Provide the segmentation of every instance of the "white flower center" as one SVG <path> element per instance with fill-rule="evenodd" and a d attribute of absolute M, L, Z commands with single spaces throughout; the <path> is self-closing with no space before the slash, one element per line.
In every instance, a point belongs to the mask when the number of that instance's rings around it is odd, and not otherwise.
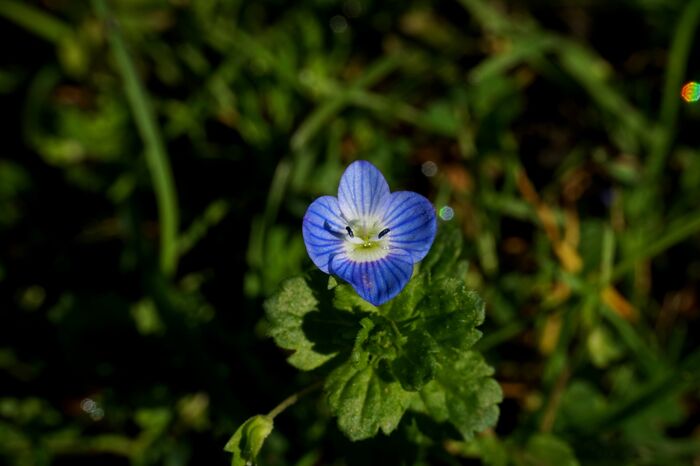
<path fill-rule="evenodd" d="M 348 258 L 355 262 L 370 262 L 379 260 L 385 257 L 389 254 L 390 244 L 388 236 L 390 229 L 383 227 L 379 221 L 371 221 L 367 222 L 355 221 L 351 221 L 346 228 L 345 245 L 345 250 Z"/>

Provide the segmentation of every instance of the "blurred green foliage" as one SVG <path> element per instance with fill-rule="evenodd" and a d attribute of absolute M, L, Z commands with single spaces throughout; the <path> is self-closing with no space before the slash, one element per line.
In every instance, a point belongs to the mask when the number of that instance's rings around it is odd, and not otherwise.
<path fill-rule="evenodd" d="M 383 171 L 393 187 L 422 192 L 439 208 L 449 204 L 466 239 L 467 283 L 486 300 L 486 319 L 478 348 L 494 368 L 505 397 L 498 426 L 466 444 L 445 425 L 433 425 L 456 440 L 436 446 L 421 435 L 426 419 L 409 415 L 391 436 L 351 444 L 337 429 L 324 399 L 310 393 L 279 417 L 259 456 L 261 464 L 478 464 L 505 465 L 620 464 L 685 465 L 700 462 L 700 349 L 698 339 L 700 307 L 700 107 L 680 100 L 682 83 L 700 79 L 699 0 L 543 1 L 373 2 L 369 0 L 240 1 L 232 0 L 115 0 L 90 3 L 61 0 L 0 0 L 0 97 L 4 142 L 0 173 L 0 465 L 225 464 L 224 443 L 244 420 L 315 382 L 311 374 L 296 374 L 268 338 L 261 304 L 287 277 L 309 270 L 299 222 L 311 199 L 334 192 L 343 169 L 354 158 L 369 159 Z"/>

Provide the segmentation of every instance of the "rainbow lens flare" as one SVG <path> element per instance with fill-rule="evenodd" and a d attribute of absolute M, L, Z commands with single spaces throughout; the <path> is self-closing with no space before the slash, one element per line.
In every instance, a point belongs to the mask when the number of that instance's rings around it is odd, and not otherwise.
<path fill-rule="evenodd" d="M 700 98 L 700 83 L 692 81 L 687 83 L 682 87 L 681 94 L 682 98 L 687 102 L 697 102 Z"/>

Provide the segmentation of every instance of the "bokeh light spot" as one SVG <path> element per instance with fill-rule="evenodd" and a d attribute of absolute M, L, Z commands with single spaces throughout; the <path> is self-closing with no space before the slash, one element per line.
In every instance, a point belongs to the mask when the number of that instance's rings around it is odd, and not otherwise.
<path fill-rule="evenodd" d="M 439 215 L 441 219 L 447 221 L 451 220 L 454 216 L 454 210 L 449 206 L 443 206 L 439 211 Z"/>
<path fill-rule="evenodd" d="M 348 25 L 347 21 L 345 17 L 341 15 L 336 15 L 331 18 L 329 23 L 331 28 L 334 33 L 343 33 L 347 29 Z"/>
<path fill-rule="evenodd" d="M 92 411 L 96 408 L 97 405 L 96 405 L 95 401 L 89 398 L 86 398 L 82 400 L 80 405 L 82 410 L 88 413 Z"/>
<path fill-rule="evenodd" d="M 104 418 L 105 413 L 103 407 L 102 409 L 94 399 L 86 398 L 81 401 L 80 406 L 83 411 L 90 415 L 93 421 L 99 421 Z"/>
<path fill-rule="evenodd" d="M 427 161 L 422 164 L 421 169 L 422 173 L 427 177 L 432 177 L 436 175 L 438 170 L 438 167 L 436 163 L 432 161 Z"/>
<path fill-rule="evenodd" d="M 91 418 L 95 421 L 100 421 L 104 416 L 104 410 L 101 408 L 96 408 L 89 413 Z"/>
<path fill-rule="evenodd" d="M 687 102 L 697 102 L 700 98 L 700 83 L 692 81 L 687 83 L 682 87 L 681 94 L 682 98 Z"/>

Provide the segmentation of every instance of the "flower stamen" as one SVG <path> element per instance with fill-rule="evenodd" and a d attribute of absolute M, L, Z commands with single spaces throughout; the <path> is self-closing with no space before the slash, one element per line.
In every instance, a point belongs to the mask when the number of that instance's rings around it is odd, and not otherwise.
<path fill-rule="evenodd" d="M 390 230 L 389 228 L 385 228 L 378 234 L 377 238 L 380 239 L 384 236 L 390 232 Z"/>

